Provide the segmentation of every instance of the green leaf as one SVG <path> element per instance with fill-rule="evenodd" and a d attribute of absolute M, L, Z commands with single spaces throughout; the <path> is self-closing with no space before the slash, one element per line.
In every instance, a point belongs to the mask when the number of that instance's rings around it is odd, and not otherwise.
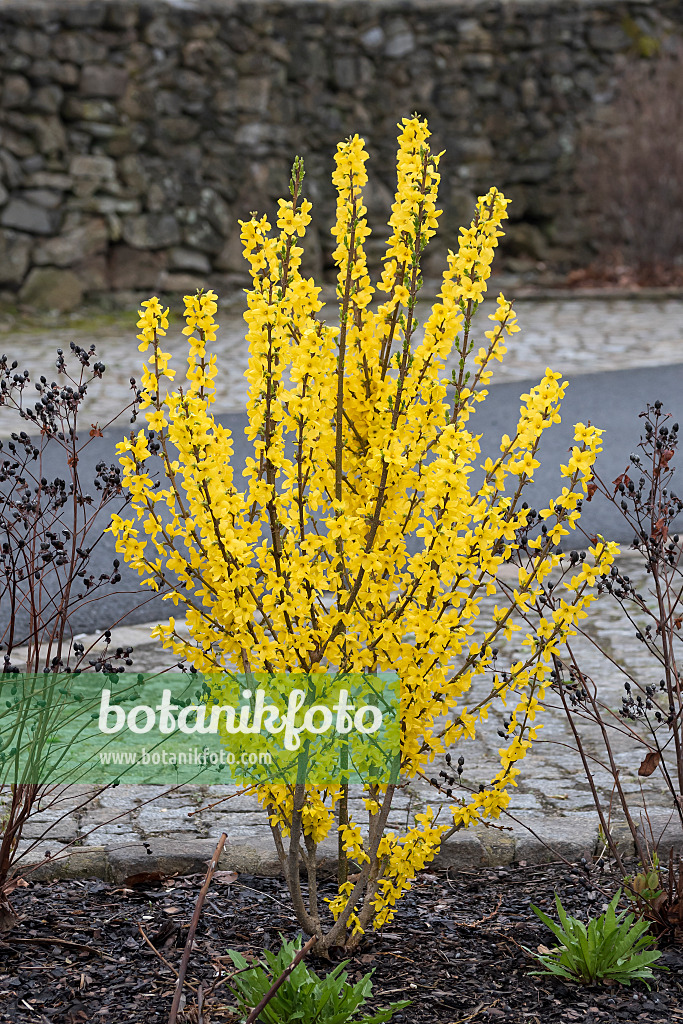
<path fill-rule="evenodd" d="M 550 975 L 589 984 L 600 980 L 613 981 L 628 985 L 635 980 L 646 982 L 653 979 L 652 966 L 663 969 L 657 962 L 661 955 L 659 951 L 651 949 L 652 940 L 647 922 L 635 921 L 634 915 L 615 912 L 622 894 L 620 889 L 609 903 L 604 914 L 589 920 L 587 928 L 579 919 L 567 915 L 556 893 L 555 897 L 560 926 L 532 904 L 532 910 L 557 938 L 561 945 L 549 954 L 540 955 L 526 949 L 542 965 L 543 970 L 529 973 Z"/>
<path fill-rule="evenodd" d="M 297 965 L 260 1014 L 260 1020 L 268 1024 L 282 1024 L 287 1021 L 308 1024 L 385 1024 L 396 1012 L 410 1004 L 405 1001 L 394 1003 L 368 1017 L 358 1017 L 357 1012 L 372 996 L 372 970 L 352 985 L 348 982 L 347 961 L 340 963 L 323 978 L 302 961 Z M 233 978 L 231 986 L 236 995 L 240 1011 L 246 1017 L 270 989 L 273 983 L 289 966 L 301 947 L 299 942 L 283 942 L 279 951 L 264 950 L 263 961 Z M 250 966 L 242 955 L 234 951 L 228 952 L 236 967 L 241 968 Z"/>

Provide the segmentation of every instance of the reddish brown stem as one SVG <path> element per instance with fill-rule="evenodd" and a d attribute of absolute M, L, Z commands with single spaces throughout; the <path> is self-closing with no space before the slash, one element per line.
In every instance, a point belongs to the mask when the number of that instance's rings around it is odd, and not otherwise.
<path fill-rule="evenodd" d="M 216 870 L 227 837 L 227 833 L 222 833 L 207 871 L 204 882 L 199 894 L 189 928 L 185 946 L 178 973 L 177 984 L 169 1017 L 169 1024 L 176 1024 L 179 1007 L 184 981 L 203 904 L 213 876 Z"/>

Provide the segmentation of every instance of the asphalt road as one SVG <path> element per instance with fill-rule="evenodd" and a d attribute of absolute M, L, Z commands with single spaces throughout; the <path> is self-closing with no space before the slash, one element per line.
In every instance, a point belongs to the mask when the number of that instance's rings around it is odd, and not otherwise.
<path fill-rule="evenodd" d="M 572 442 L 574 422 L 590 422 L 605 429 L 604 448 L 596 467 L 603 481 L 611 481 L 626 468 L 630 453 L 637 449 L 641 430 L 639 415 L 647 403 L 659 399 L 674 419 L 683 423 L 683 364 L 672 365 L 569 376 L 570 385 L 562 407 L 562 423 L 548 431 L 541 445 L 541 465 L 533 485 L 527 492 L 528 503 L 540 507 L 563 487 L 558 465 L 567 460 L 567 451 Z M 122 580 L 115 593 L 108 593 L 105 600 L 74 610 L 71 620 L 74 633 L 103 629 L 121 621 L 131 624 L 169 615 L 173 606 L 157 597 L 150 601 L 147 593 L 141 594 L 137 576 L 122 565 Z M 472 429 L 483 434 L 482 452 L 497 452 L 501 434 L 514 432 L 520 405 L 520 395 L 538 380 L 496 384 L 472 421 Z M 612 505 L 596 495 L 591 503 L 585 503 L 582 524 L 589 534 L 599 532 L 607 538 L 630 543 L 633 533 Z M 82 480 L 93 477 L 95 464 L 101 460 L 115 461 L 114 445 L 121 435 L 118 430 L 108 432 L 88 446 L 79 466 Z M 240 413 L 222 415 L 219 419 L 233 431 L 236 464 L 241 463 L 250 452 L 244 436 L 245 415 Z M 111 562 L 115 556 L 113 540 L 108 534 L 93 551 L 90 569 L 97 575 L 111 571 Z M 4 632 L 8 611 L 6 604 L 0 608 L 0 632 Z M 48 475 L 64 474 L 64 467 L 56 463 L 46 468 Z M 569 546 L 580 546 L 579 540 Z"/>

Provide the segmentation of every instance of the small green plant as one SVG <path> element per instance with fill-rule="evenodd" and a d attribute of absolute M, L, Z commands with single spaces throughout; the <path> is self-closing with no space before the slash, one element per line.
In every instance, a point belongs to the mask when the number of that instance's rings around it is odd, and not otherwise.
<path fill-rule="evenodd" d="M 589 920 L 587 927 L 579 920 L 567 915 L 556 893 L 555 899 L 561 927 L 532 904 L 532 910 L 553 933 L 561 945 L 554 950 L 540 955 L 528 950 L 542 965 L 545 970 L 530 972 L 534 974 L 548 974 L 586 984 L 600 982 L 617 982 L 628 985 L 637 979 L 646 983 L 654 977 L 651 966 L 664 970 L 668 969 L 655 963 L 661 955 L 659 951 L 648 949 L 652 942 L 647 922 L 635 922 L 635 914 L 615 913 L 621 894 L 619 889 L 604 914 Z"/>
<path fill-rule="evenodd" d="M 650 866 L 641 864 L 641 871 L 624 877 L 625 891 L 627 898 L 638 905 L 643 902 L 649 903 L 658 899 L 664 892 L 660 874 L 660 868 L 658 855 L 655 851 L 652 855 Z"/>
<path fill-rule="evenodd" d="M 259 1020 L 271 1024 L 281 1024 L 298 1021 L 307 1024 L 322 1022 L 326 1024 L 381 1024 L 390 1020 L 397 1011 L 409 1005 L 408 1001 L 396 1002 L 370 1016 L 357 1016 L 357 1011 L 372 997 L 372 971 L 352 985 L 347 980 L 346 961 L 342 962 L 323 978 L 318 975 L 303 962 L 297 964 L 260 1013 Z M 249 969 L 249 962 L 238 952 L 228 951 L 233 963 L 240 972 L 232 980 L 240 1011 L 246 1016 L 267 995 L 277 980 L 290 966 L 301 947 L 300 941 L 283 943 L 279 952 L 264 951 L 265 961 Z"/>

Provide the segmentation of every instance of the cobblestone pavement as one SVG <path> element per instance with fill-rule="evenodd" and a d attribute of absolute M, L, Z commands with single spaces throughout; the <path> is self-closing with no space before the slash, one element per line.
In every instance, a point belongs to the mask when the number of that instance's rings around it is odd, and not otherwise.
<path fill-rule="evenodd" d="M 78 841 L 68 861 L 41 869 L 46 872 L 93 873 L 120 880 L 148 870 L 194 870 L 209 857 L 220 833 L 227 830 L 229 839 L 223 863 L 239 870 L 274 873 L 277 866 L 265 815 L 253 797 L 238 795 L 213 807 L 223 796 L 235 793 L 234 786 L 186 786 L 171 792 L 167 788 L 120 785 L 101 794 L 91 805 L 78 809 L 84 797 L 79 787 L 66 793 L 64 806 L 31 820 L 24 834 L 24 844 L 42 838 L 30 855 L 32 861 L 49 848 L 53 854 L 69 841 Z M 557 699 L 546 702 L 541 736 L 523 763 L 519 787 L 513 790 L 509 816 L 501 818 L 502 829 L 480 827 L 455 834 L 443 848 L 441 862 L 461 866 L 553 859 L 559 855 L 573 859 L 599 851 L 598 820 L 569 726 Z M 611 597 L 601 596 L 590 619 L 590 638 L 574 641 L 582 668 L 598 687 L 601 700 L 609 707 L 620 708 L 625 678 L 616 666 L 624 666 L 635 681 L 657 683 L 660 673 Z M 645 780 L 638 778 L 639 754 L 623 736 L 615 745 L 615 759 L 621 771 L 621 782 L 637 809 L 645 792 L 655 833 L 662 832 L 670 818 L 666 794 L 658 773 Z M 465 758 L 463 783 L 474 790 L 497 772 L 503 709 L 500 705 L 474 739 L 456 748 Z M 420 780 L 405 785 L 396 796 L 388 827 L 403 830 L 416 813 L 430 806 L 448 816 L 448 799 Z M 149 640 L 149 625 L 115 630 L 113 645 L 134 646 L 134 668 L 142 671 L 174 666 L 173 657 Z M 649 584 L 639 556 L 627 552 L 618 560 L 622 571 L 627 573 L 643 593 Z M 610 779 L 596 762 L 594 776 L 605 810 L 611 805 Z M 581 727 L 589 754 L 604 758 L 598 731 L 587 724 Z M 683 852 L 683 838 L 673 825 L 667 832 L 667 840 Z M 515 657 L 514 642 L 501 650 L 501 660 Z M 320 854 L 334 860 L 334 849 L 325 843 Z M 357 815 L 363 817 L 361 802 L 355 799 Z"/>
<path fill-rule="evenodd" d="M 568 296 L 541 299 L 521 298 L 515 304 L 522 330 L 508 341 L 508 352 L 503 363 L 495 367 L 494 383 L 538 377 L 548 366 L 564 374 L 572 375 L 641 366 L 654 366 L 683 362 L 683 298 L 577 298 Z M 13 316 L 0 316 L 0 348 L 33 371 L 48 373 L 47 367 L 54 367 L 55 349 L 61 346 L 68 355 L 70 341 L 85 347 L 95 342 L 98 354 L 107 366 L 106 387 L 95 388 L 83 414 L 104 425 L 130 398 L 129 378 L 139 378 L 142 357 L 137 348 L 134 305 L 129 311 L 93 317 L 90 322 L 77 321 L 71 326 L 46 324 L 25 330 Z M 217 337 L 218 366 L 216 412 L 243 411 L 247 394 L 244 374 L 247 364 L 241 297 L 237 296 L 219 318 L 222 327 Z M 175 366 L 180 369 L 186 349 L 177 316 L 163 344 L 176 357 Z M 495 306 L 489 299 L 475 319 L 475 337 L 483 337 L 483 332 L 491 326 L 486 316 Z M 427 319 L 428 303 L 418 305 L 418 320 Z M 329 305 L 329 322 L 334 320 L 334 304 Z M 453 358 L 447 367 L 447 376 L 457 362 Z M 514 298 L 514 288 L 505 288 L 505 294 Z M 179 301 L 174 312 L 179 314 L 182 305 Z"/>
<path fill-rule="evenodd" d="M 143 870 L 200 870 L 223 828 L 230 834 L 223 863 L 249 871 L 277 871 L 266 819 L 253 798 L 238 796 L 213 808 L 209 805 L 232 790 L 225 787 L 185 787 L 169 794 L 165 788 L 120 786 L 103 793 L 95 802 L 79 810 L 84 795 L 72 790 L 65 795 L 59 823 L 53 810 L 29 823 L 24 842 L 39 841 L 30 858 L 77 840 L 69 860 L 47 866 L 46 872 L 92 873 L 121 880 Z M 505 363 L 496 369 L 496 382 L 537 377 L 548 365 L 567 374 L 683 362 L 683 298 L 555 298 L 518 300 L 516 307 L 522 331 L 511 339 Z M 578 855 L 598 849 L 597 819 L 587 783 L 562 710 L 548 706 L 540 739 L 524 762 L 520 785 L 513 793 L 510 810 L 516 820 L 502 818 L 503 830 L 478 828 L 455 834 L 443 850 L 442 861 L 462 866 Z M 22 356 L 29 368 L 42 370 L 53 360 L 54 348 L 97 343 L 99 355 L 111 368 L 106 389 L 86 412 L 103 425 L 125 399 L 129 377 L 138 374 L 140 358 L 136 345 L 133 314 L 119 314 L 86 323 L 19 331 L 10 319 L 0 320 L 0 347 Z M 648 662 L 630 624 L 625 623 L 614 603 L 602 598 L 590 620 L 590 633 L 616 663 L 626 665 L 635 679 L 658 682 L 657 666 Z M 235 302 L 221 319 L 217 411 L 239 410 L 244 407 L 246 354 L 241 310 Z M 460 749 L 465 758 L 464 783 L 475 787 L 495 774 L 502 713 L 496 714 L 478 736 Z M 581 660 L 608 706 L 620 707 L 624 678 L 591 642 L 580 642 Z M 403 828 L 415 812 L 444 802 L 426 782 L 412 782 L 397 794 L 389 826 Z M 149 627 L 142 625 L 118 630 L 114 643 L 135 646 L 135 667 L 142 671 L 170 663 L 170 657 L 149 641 Z M 621 742 L 616 754 L 624 787 L 638 801 L 642 784 L 628 743 Z M 645 781 L 657 829 L 667 821 L 666 799 L 655 775 Z M 632 554 L 620 559 L 641 590 L 648 584 L 642 567 Z M 611 796 L 607 775 L 597 766 L 594 776 L 606 808 Z M 169 333 L 167 347 L 176 354 L 184 351 L 178 323 Z M 599 738 L 586 726 L 586 739 L 590 752 L 601 758 Z M 487 329 L 486 309 L 479 315 L 479 331 Z M 334 859 L 334 849 L 323 847 L 323 855 Z"/>

